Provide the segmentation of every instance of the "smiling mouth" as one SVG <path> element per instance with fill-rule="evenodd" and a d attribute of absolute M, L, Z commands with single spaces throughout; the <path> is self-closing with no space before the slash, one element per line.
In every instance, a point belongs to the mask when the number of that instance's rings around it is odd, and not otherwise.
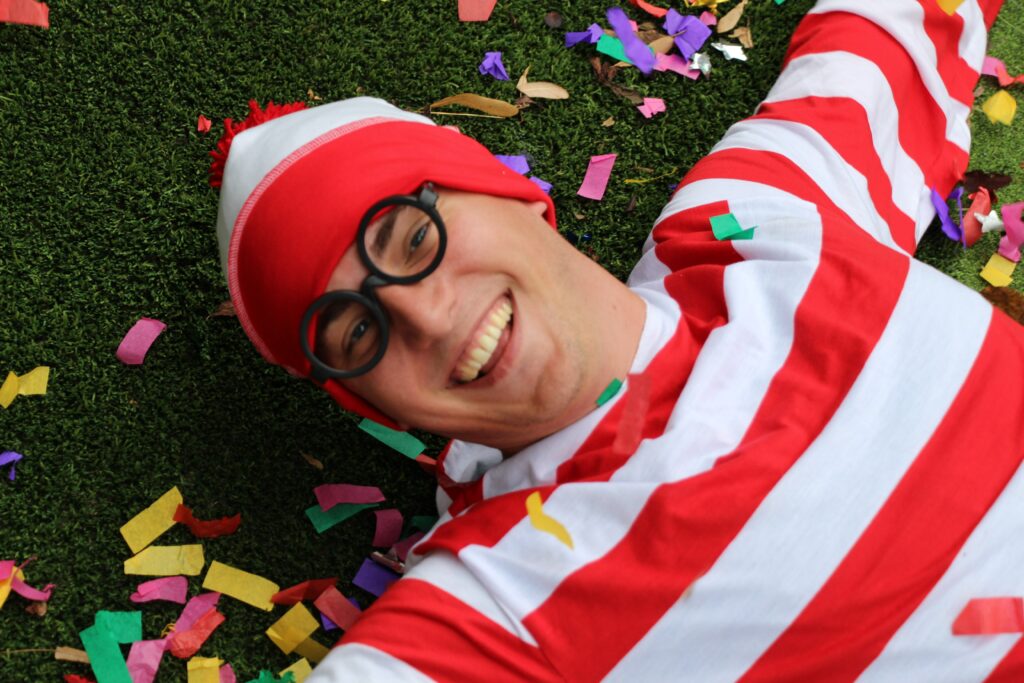
<path fill-rule="evenodd" d="M 502 297 L 485 317 L 475 332 L 470 343 L 457 362 L 451 377 L 456 384 L 466 384 L 484 376 L 498 363 L 506 345 L 512 325 L 513 309 L 508 295 Z"/>

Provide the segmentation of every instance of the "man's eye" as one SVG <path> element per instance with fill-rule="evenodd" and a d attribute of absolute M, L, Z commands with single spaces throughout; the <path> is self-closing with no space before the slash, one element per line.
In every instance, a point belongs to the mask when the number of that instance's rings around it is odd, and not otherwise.
<path fill-rule="evenodd" d="M 410 245 L 409 249 L 410 253 L 416 250 L 423 242 L 426 238 L 429 231 L 429 225 L 424 225 L 415 231 L 410 241 Z"/>
<path fill-rule="evenodd" d="M 360 319 L 353 327 L 346 341 L 346 352 L 351 353 L 369 331 L 372 324 L 368 319 Z"/>

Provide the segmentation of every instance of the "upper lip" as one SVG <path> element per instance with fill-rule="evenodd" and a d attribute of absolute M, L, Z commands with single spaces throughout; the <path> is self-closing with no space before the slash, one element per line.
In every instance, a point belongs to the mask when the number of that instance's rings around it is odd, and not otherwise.
<path fill-rule="evenodd" d="M 510 293 L 504 290 L 484 308 L 467 334 L 462 344 L 457 347 L 457 351 L 453 359 L 449 364 L 449 385 L 460 384 L 451 378 L 453 378 L 460 360 L 467 351 L 475 344 L 480 332 L 482 326 L 484 322 L 502 299 L 511 299 Z"/>

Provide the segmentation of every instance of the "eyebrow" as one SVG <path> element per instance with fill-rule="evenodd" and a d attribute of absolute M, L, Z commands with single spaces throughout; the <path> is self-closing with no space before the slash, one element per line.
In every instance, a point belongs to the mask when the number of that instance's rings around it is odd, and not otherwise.
<path fill-rule="evenodd" d="M 372 246 L 372 251 L 374 256 L 380 258 L 389 243 L 393 233 L 394 227 L 401 213 L 413 208 L 412 206 L 403 204 L 390 211 L 381 218 L 381 225 L 376 234 Z"/>

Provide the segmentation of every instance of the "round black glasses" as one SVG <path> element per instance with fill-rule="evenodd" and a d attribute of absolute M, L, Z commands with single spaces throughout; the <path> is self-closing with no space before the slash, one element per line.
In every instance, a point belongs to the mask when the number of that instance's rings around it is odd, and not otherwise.
<path fill-rule="evenodd" d="M 357 290 L 338 290 L 325 293 L 311 304 L 302 318 L 299 331 L 301 348 L 312 366 L 311 375 L 316 380 L 352 378 L 369 372 L 381 359 L 386 351 L 389 335 L 389 319 L 374 290 L 382 286 L 414 284 L 432 273 L 440 264 L 445 252 L 447 240 L 445 227 L 436 207 L 438 196 L 433 186 L 427 182 L 416 194 L 390 196 L 376 203 L 367 210 L 359 224 L 356 241 L 359 257 L 369 273 Z"/>

